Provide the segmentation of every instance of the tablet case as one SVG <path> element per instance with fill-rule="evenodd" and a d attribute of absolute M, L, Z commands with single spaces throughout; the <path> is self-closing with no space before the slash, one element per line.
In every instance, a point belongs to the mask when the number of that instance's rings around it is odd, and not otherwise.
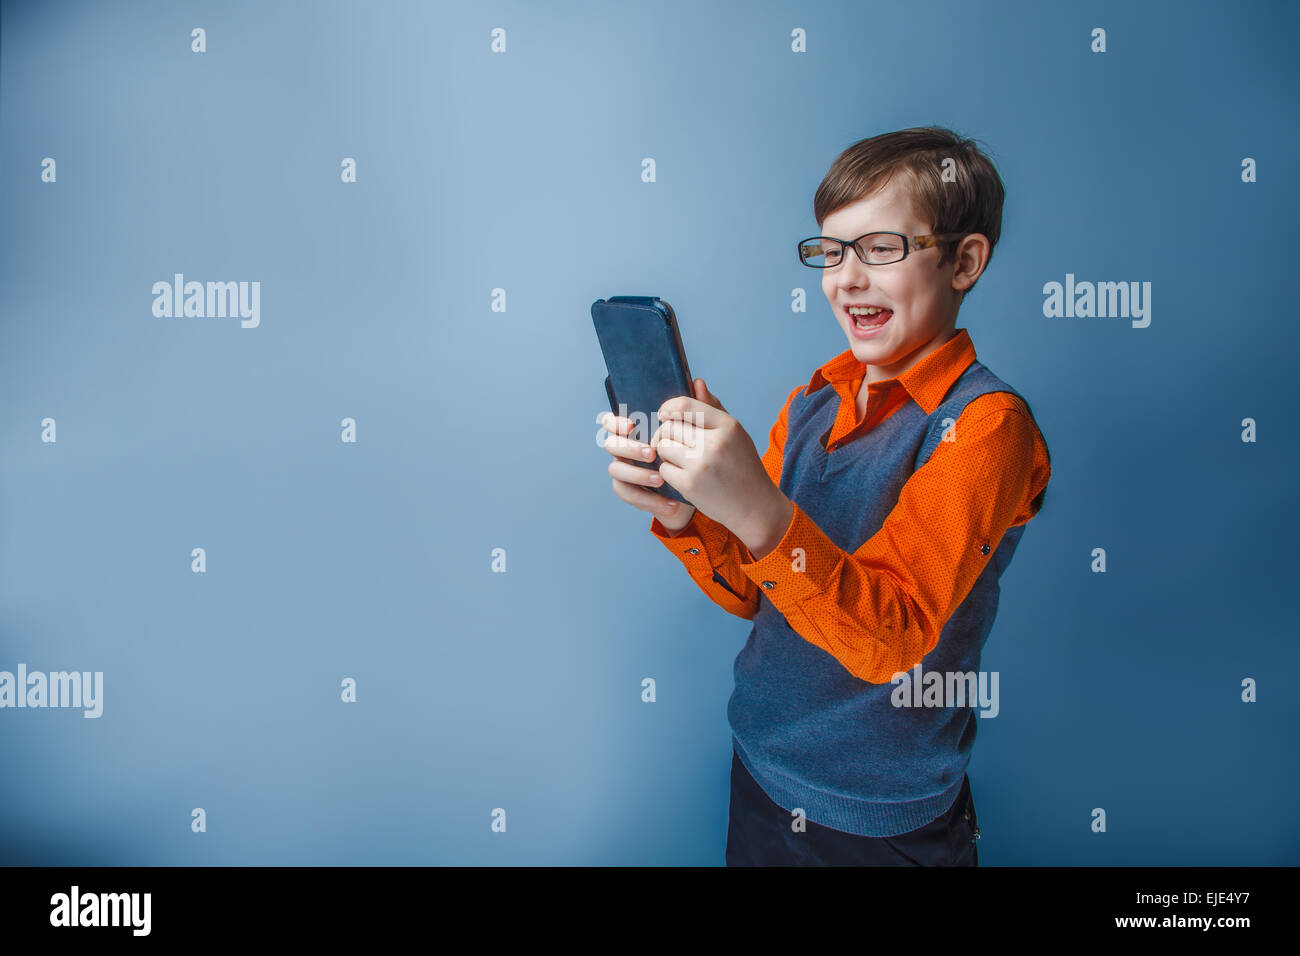
<path fill-rule="evenodd" d="M 639 412 L 644 417 L 634 418 L 635 426 L 629 438 L 646 443 L 659 422 L 653 417 L 665 400 L 674 397 L 691 395 L 691 377 L 674 312 L 669 304 L 655 296 L 616 296 L 597 300 L 591 307 L 591 314 L 608 372 L 604 386 L 614 414 L 632 417 Z M 687 504 L 692 504 L 666 482 L 648 490 Z M 633 461 L 636 466 L 657 469 L 664 460 L 657 455 L 653 462 Z"/>

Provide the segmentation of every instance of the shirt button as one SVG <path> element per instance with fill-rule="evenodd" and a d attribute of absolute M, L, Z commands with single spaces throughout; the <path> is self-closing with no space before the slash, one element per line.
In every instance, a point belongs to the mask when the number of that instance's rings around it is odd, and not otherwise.
<path fill-rule="evenodd" d="M 687 549 L 687 553 L 694 555 L 699 554 L 699 549 L 694 547 Z"/>
<path fill-rule="evenodd" d="M 771 589 L 775 587 L 775 582 L 769 580 L 762 582 L 762 586 L 766 589 Z"/>
<path fill-rule="evenodd" d="M 985 555 L 989 553 L 990 548 L 987 544 L 983 544 L 980 548 L 981 553 Z"/>

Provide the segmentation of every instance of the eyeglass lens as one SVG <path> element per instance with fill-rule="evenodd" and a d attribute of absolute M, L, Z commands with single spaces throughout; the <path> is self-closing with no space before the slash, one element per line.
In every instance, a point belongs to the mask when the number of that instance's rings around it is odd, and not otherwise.
<path fill-rule="evenodd" d="M 869 264 L 886 264 L 903 258 L 904 243 L 899 236 L 886 233 L 877 233 L 862 237 L 857 243 Z M 837 240 L 824 237 L 819 237 L 803 244 L 800 250 L 802 259 L 806 264 L 819 267 L 833 266 L 839 263 L 843 255 L 844 245 Z"/>

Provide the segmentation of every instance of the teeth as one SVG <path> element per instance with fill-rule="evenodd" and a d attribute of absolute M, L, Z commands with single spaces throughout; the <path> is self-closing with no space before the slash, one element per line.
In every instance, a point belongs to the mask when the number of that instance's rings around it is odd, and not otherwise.
<path fill-rule="evenodd" d="M 875 315 L 886 310 L 883 310 L 877 307 L 867 307 L 863 308 L 854 306 L 850 306 L 848 309 L 849 313 L 853 315 Z"/>

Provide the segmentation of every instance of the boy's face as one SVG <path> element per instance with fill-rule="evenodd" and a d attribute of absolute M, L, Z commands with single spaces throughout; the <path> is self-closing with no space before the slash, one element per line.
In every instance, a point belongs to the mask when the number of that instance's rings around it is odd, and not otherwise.
<path fill-rule="evenodd" d="M 957 263 L 937 269 L 941 248 L 915 249 L 910 237 L 933 233 L 931 225 L 916 219 L 910 198 L 893 180 L 886 187 L 867 198 L 838 209 L 826 217 L 819 234 L 850 241 L 872 231 L 897 232 L 909 237 L 907 258 L 890 264 L 868 265 L 848 246 L 838 264 L 821 270 L 822 288 L 855 356 L 868 367 L 865 382 L 894 378 L 948 341 L 954 333 L 960 294 L 952 285 Z M 857 319 L 846 310 L 850 304 L 878 305 L 893 311 L 884 325 L 874 331 L 856 329 Z"/>

